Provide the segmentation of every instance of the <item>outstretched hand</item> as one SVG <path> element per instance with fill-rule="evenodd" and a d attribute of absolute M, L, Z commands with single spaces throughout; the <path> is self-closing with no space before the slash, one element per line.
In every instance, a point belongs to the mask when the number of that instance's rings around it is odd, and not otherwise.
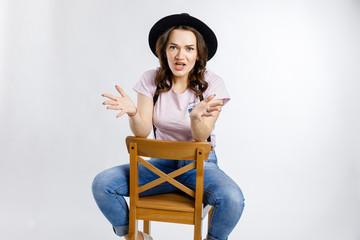
<path fill-rule="evenodd" d="M 113 101 L 106 101 L 102 103 L 105 105 L 110 105 L 106 107 L 108 108 L 107 109 L 117 110 L 121 110 L 121 112 L 115 117 L 119 118 L 126 113 L 130 115 L 135 115 L 137 110 L 135 105 L 129 96 L 124 92 L 122 88 L 116 85 L 115 87 L 118 92 L 120 93 L 121 97 L 116 96 L 109 94 L 105 93 L 101 95 L 110 99 Z"/>
<path fill-rule="evenodd" d="M 191 112 L 190 115 L 191 118 L 195 118 L 199 120 L 200 121 L 202 121 L 203 117 L 210 117 L 214 116 L 214 112 L 217 111 L 221 112 L 222 103 L 217 101 L 216 102 L 212 101 L 214 99 L 215 95 L 216 94 L 212 94 L 202 101 L 195 106 Z"/>

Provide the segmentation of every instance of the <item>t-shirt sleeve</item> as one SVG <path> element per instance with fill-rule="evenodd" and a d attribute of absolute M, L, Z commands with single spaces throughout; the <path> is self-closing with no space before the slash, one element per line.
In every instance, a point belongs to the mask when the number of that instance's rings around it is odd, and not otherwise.
<path fill-rule="evenodd" d="M 216 94 L 215 99 L 223 99 L 223 105 L 224 105 L 230 100 L 230 96 L 225 86 L 223 79 L 214 73 L 210 71 L 206 71 L 205 74 L 205 79 L 208 83 L 208 87 L 206 91 L 204 93 L 204 98 L 208 97 L 209 95 Z"/>
<path fill-rule="evenodd" d="M 147 96 L 152 99 L 154 95 L 156 90 L 156 86 L 155 81 L 156 70 L 149 70 L 149 71 L 144 72 L 140 79 L 133 88 L 133 90 L 146 96 Z"/>

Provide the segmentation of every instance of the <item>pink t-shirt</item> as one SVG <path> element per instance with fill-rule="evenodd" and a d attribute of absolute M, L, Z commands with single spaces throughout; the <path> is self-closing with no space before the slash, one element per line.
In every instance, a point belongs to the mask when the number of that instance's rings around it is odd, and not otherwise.
<path fill-rule="evenodd" d="M 183 94 L 175 93 L 173 89 L 172 89 L 167 92 L 160 93 L 157 101 L 154 107 L 153 122 L 156 127 L 156 137 L 160 140 L 183 141 L 194 141 L 194 140 L 191 134 L 190 123 L 190 113 L 193 107 L 200 101 L 192 90 L 188 88 Z M 205 79 L 208 83 L 208 88 L 203 94 L 204 99 L 212 94 L 216 94 L 215 99 L 224 99 L 224 106 L 230 99 L 229 95 L 222 79 L 211 71 L 207 70 L 204 75 Z M 147 71 L 143 74 L 139 82 L 132 88 L 138 93 L 140 93 L 153 99 L 156 89 L 155 79 L 156 69 Z M 213 128 L 211 135 L 211 143 L 214 148 L 216 144 L 214 130 Z"/>

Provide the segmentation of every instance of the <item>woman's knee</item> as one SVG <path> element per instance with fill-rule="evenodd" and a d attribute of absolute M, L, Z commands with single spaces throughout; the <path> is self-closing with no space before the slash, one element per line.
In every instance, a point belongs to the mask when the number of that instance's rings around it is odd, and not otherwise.
<path fill-rule="evenodd" d="M 100 198 L 106 194 L 108 188 L 108 184 L 106 180 L 107 179 L 104 173 L 105 172 L 100 172 L 100 173 L 96 175 L 92 183 L 92 192 L 95 199 L 99 199 Z"/>
<path fill-rule="evenodd" d="M 95 198 L 111 193 L 112 194 L 117 193 L 117 194 L 121 193 L 121 195 L 126 195 L 127 187 L 127 177 L 125 173 L 116 167 L 114 167 L 101 172 L 95 176 L 95 177 L 92 183 L 92 192 Z"/>
<path fill-rule="evenodd" d="M 227 209 L 232 209 L 232 211 L 237 211 L 241 214 L 243 209 L 245 205 L 245 200 L 242 192 L 240 188 L 234 183 L 235 184 L 230 184 L 225 187 L 223 186 L 217 186 L 214 190 L 210 190 L 210 194 L 214 205 L 220 206 Z"/>
<path fill-rule="evenodd" d="M 241 189 L 237 186 L 227 191 L 227 196 L 226 201 L 228 206 L 233 209 L 237 209 L 238 211 L 242 212 L 245 205 L 245 200 Z"/>

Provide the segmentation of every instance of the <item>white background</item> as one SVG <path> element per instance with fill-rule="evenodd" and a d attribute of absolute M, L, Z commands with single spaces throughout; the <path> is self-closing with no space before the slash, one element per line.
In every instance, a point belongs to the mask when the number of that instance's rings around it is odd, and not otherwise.
<path fill-rule="evenodd" d="M 91 195 L 91 183 L 94 176 L 102 170 L 129 161 L 124 142 L 126 135 L 131 135 L 126 118 L 115 119 L 116 112 L 106 110 L 102 103 L 101 93 L 116 93 L 113 85 L 118 84 L 134 98 L 132 87 L 144 71 L 157 67 L 158 62 L 149 49 L 147 41 L 148 31 L 157 20 L 169 14 L 187 12 L 206 22 L 218 36 L 219 46 L 217 55 L 209 62 L 208 68 L 223 77 L 232 99 L 223 110 L 216 127 L 219 164 L 241 187 L 246 199 L 246 206 L 241 219 L 229 239 L 260 240 L 360 240 L 360 93 L 360 2 L 355 0 L 303 1 L 208 1 L 184 0 L 180 1 L 69 0 L 2 0 L 0 4 L 0 148 L 0 239 L 8 240 L 119 239 L 113 233 L 110 225 L 98 209 Z M 153 239 L 192 239 L 192 227 L 184 225 L 153 223 Z"/>

